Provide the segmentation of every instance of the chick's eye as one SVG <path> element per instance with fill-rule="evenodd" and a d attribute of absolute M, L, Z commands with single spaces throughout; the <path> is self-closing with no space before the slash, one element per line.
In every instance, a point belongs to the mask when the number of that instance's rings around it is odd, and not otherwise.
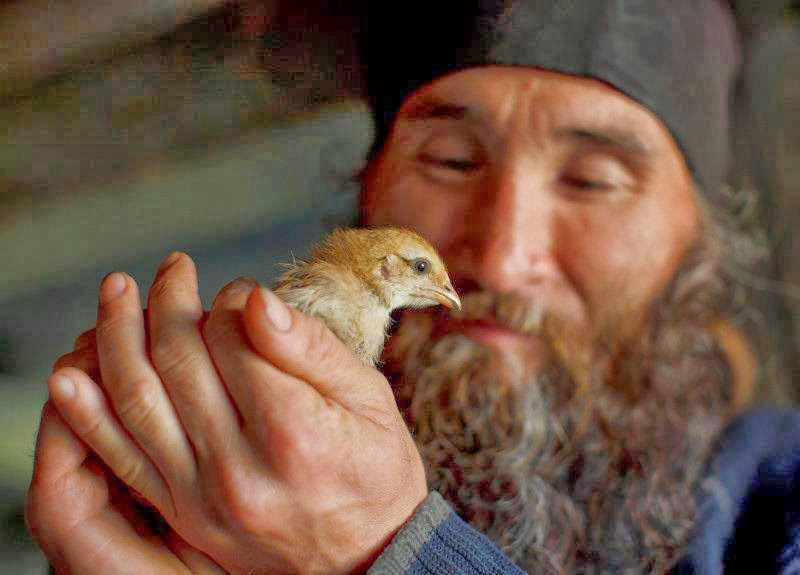
<path fill-rule="evenodd" d="M 427 273 L 430 267 L 430 263 L 424 258 L 420 258 L 413 261 L 412 264 L 413 267 L 416 272 L 421 275 Z"/>

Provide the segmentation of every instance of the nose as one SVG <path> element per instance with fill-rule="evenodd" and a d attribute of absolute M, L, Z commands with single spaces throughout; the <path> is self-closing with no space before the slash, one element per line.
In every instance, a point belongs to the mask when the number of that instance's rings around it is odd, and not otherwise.
<path fill-rule="evenodd" d="M 492 180 L 482 196 L 481 204 L 476 210 L 475 224 L 472 235 L 474 259 L 472 263 L 474 279 L 484 287 L 501 293 L 520 290 L 529 285 L 544 282 L 557 276 L 557 268 L 554 252 L 554 232 L 556 223 L 555 200 L 546 192 L 546 186 L 537 170 L 521 165 L 514 166 L 506 165 Z"/>

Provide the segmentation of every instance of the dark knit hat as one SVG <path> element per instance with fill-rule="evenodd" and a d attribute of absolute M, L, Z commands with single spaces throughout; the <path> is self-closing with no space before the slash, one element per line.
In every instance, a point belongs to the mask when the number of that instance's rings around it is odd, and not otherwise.
<path fill-rule="evenodd" d="M 409 0 L 391 9 L 384 3 L 373 3 L 363 29 L 362 57 L 366 67 L 366 89 L 375 120 L 376 136 L 373 153 L 380 150 L 400 105 L 410 93 L 439 76 L 465 68 L 495 64 L 541 68 L 605 81 L 654 112 L 667 126 L 680 147 L 697 182 L 711 197 L 716 196 L 727 175 L 729 156 L 729 104 L 738 63 L 738 38 L 730 10 L 718 0 L 474 0 Z"/>

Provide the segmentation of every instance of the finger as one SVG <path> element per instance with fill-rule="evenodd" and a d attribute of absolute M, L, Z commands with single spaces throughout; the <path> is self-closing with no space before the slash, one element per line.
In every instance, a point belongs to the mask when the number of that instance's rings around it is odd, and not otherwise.
<path fill-rule="evenodd" d="M 237 414 L 218 375 L 201 333 L 204 312 L 197 288 L 198 284 L 194 263 L 187 255 L 175 252 L 164 260 L 149 292 L 148 303 L 150 355 L 197 456 L 205 460 L 229 458 L 233 440 L 240 436 Z"/>
<path fill-rule="evenodd" d="M 96 328 L 91 329 L 86 331 L 79 335 L 75 340 L 74 345 L 74 349 L 78 350 L 86 348 L 96 348 Z"/>
<path fill-rule="evenodd" d="M 84 372 L 94 379 L 99 381 L 100 372 L 97 351 L 94 347 L 84 347 L 64 355 L 57 359 L 52 370 L 53 372 L 68 367 L 74 367 Z"/>
<path fill-rule="evenodd" d="M 89 453 L 85 445 L 78 440 L 58 414 L 55 406 L 48 402 L 43 409 L 36 443 L 33 473 L 26 501 L 25 520 L 31 534 L 51 561 L 62 562 L 58 541 L 78 523 L 101 507 L 106 498 L 100 491 L 94 496 L 80 496 L 79 472 Z M 70 513 L 58 513 L 65 503 L 69 504 Z"/>
<path fill-rule="evenodd" d="M 264 360 L 253 350 L 245 333 L 242 316 L 248 295 L 258 285 L 254 280 L 241 279 L 228 284 L 215 299 L 210 315 L 203 329 L 203 335 L 221 376 L 245 422 L 245 428 L 259 430 L 272 413 L 282 412 L 286 418 L 288 410 L 301 408 L 311 402 L 320 400 L 319 394 L 303 382 L 285 374 Z"/>
<path fill-rule="evenodd" d="M 202 575 L 225 575 L 227 572 L 217 565 L 210 557 L 190 546 L 181 538 L 175 532 L 171 530 L 168 535 L 167 544 L 170 548 L 190 570 L 193 574 Z"/>
<path fill-rule="evenodd" d="M 153 504 L 167 517 L 175 517 L 174 510 L 167 486 L 154 465 L 132 440 L 122 427 L 110 408 L 102 391 L 86 374 L 76 368 L 65 368 L 51 375 L 48 384 L 52 400 L 74 433 L 96 453 L 118 478 Z"/>
<path fill-rule="evenodd" d="M 118 511 L 109 505 L 79 524 L 75 530 L 76 534 L 69 539 L 62 542 L 60 555 L 63 559 L 63 569 L 56 568 L 56 573 L 113 573 L 135 575 L 163 575 L 174 574 L 189 575 L 191 572 L 183 562 L 156 538 L 150 538 L 142 534 Z"/>
<path fill-rule="evenodd" d="M 30 531 L 51 560 L 61 558 L 59 543 L 78 525 L 97 513 L 108 503 L 108 491 L 96 478 L 86 474 L 86 464 L 90 453 L 86 446 L 78 439 L 58 413 L 56 407 L 48 401 L 43 408 L 36 444 L 33 473 L 26 504 L 26 522 Z"/>
<path fill-rule="evenodd" d="M 49 401 L 43 408 L 41 421 L 36 443 L 32 481 L 32 485 L 50 485 L 56 483 L 64 477 L 76 471 L 83 463 L 89 453 L 85 445 L 78 440 L 59 416 L 55 407 Z"/>
<path fill-rule="evenodd" d="M 361 411 L 365 408 L 385 405 L 387 401 L 394 405 L 393 397 L 388 383 L 380 373 L 366 366 L 352 354 L 336 336 L 321 321 L 301 313 L 285 304 L 270 290 L 260 288 L 252 291 L 248 298 L 244 318 L 247 335 L 258 353 L 281 371 L 305 382 L 312 386 L 322 395 L 335 401 L 349 410 Z"/>
<path fill-rule="evenodd" d="M 146 350 L 144 320 L 137 287 L 133 279 L 123 273 L 109 274 L 101 286 L 96 338 L 101 376 L 104 388 L 119 419 L 126 430 L 157 467 L 168 484 L 175 488 L 183 488 L 188 483 L 193 483 L 196 475 L 195 459 L 189 442 L 159 377 L 151 363 Z"/>
<path fill-rule="evenodd" d="M 57 573 L 183 573 L 188 571 L 167 548 L 146 542 L 125 519 L 110 505 L 107 479 L 90 462 L 88 449 L 72 432 L 49 401 L 43 411 L 37 442 L 33 477 L 28 494 L 26 510 L 26 522 L 32 534 L 52 563 Z"/>

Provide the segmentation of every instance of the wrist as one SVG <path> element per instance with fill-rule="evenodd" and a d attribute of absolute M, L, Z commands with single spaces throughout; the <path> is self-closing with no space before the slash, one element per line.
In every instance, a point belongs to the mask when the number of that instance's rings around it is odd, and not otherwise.
<path fill-rule="evenodd" d="M 397 535 L 413 518 L 417 512 L 424 504 L 428 496 L 427 485 L 425 485 L 424 491 L 409 499 L 413 503 L 407 507 L 408 511 L 400 515 L 401 518 L 399 522 L 393 522 L 394 526 L 387 531 L 371 549 L 367 554 L 350 572 L 354 574 L 366 573 L 373 564 L 392 542 Z"/>

